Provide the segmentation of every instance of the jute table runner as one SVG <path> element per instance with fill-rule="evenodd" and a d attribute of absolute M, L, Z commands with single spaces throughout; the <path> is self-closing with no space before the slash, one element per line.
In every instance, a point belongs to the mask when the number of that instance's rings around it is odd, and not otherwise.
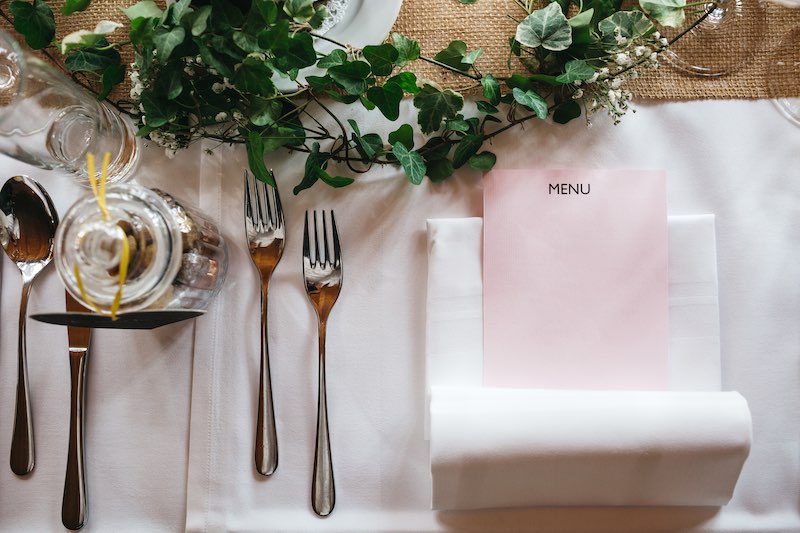
<path fill-rule="evenodd" d="M 800 9 L 787 9 L 766 2 L 763 6 L 766 14 L 761 30 L 752 25 L 745 25 L 746 38 L 753 39 L 757 42 L 751 57 L 739 72 L 715 78 L 699 77 L 686 74 L 666 64 L 657 71 L 645 71 L 643 76 L 629 85 L 638 98 L 674 100 L 743 98 L 747 99 L 768 98 L 779 96 L 800 96 L 800 74 L 797 67 L 785 69 L 778 83 L 771 83 L 772 91 L 768 90 L 767 78 L 781 43 L 794 30 L 800 30 Z M 431 57 L 453 40 L 464 40 L 470 49 L 483 48 L 484 52 L 478 63 L 479 70 L 505 76 L 522 67 L 512 61 L 512 71 L 507 68 L 508 50 L 508 37 L 514 34 L 516 23 L 511 17 L 518 19 L 524 14 L 513 0 L 479 0 L 473 5 L 464 5 L 455 0 L 405 0 L 393 29 L 419 41 L 424 55 Z M 59 15 L 63 0 L 49 2 L 56 14 L 59 41 L 66 34 L 79 29 L 92 29 L 99 20 L 127 21 L 118 7 L 134 2 L 123 0 L 94 0 L 87 11 L 66 17 Z M 412 67 L 418 77 L 433 80 L 446 87 L 463 88 L 469 80 L 420 61 Z M 124 99 L 128 97 L 129 88 L 128 83 L 112 92 L 112 99 Z M 8 24 L 3 21 L 3 28 L 8 29 Z M 130 49 L 126 58 L 130 63 Z M 755 0 L 729 0 L 750 2 Z"/>

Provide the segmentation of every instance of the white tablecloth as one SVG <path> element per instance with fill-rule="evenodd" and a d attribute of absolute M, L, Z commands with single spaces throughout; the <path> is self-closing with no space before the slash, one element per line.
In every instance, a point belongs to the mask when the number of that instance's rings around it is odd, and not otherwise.
<path fill-rule="evenodd" d="M 502 167 L 664 168 L 668 174 L 669 214 L 715 213 L 717 226 L 723 390 L 739 390 L 751 406 L 754 429 L 753 447 L 730 505 L 723 508 L 569 508 L 449 512 L 431 512 L 428 443 L 423 439 L 426 218 L 481 215 L 481 175 L 465 169 L 445 184 L 412 186 L 394 169 L 376 169 L 342 191 L 318 184 L 294 198 L 289 190 L 301 177 L 303 155 L 276 154 L 271 161 L 282 187 L 290 240 L 270 289 L 271 349 L 281 454 L 278 472 L 270 479 L 259 478 L 252 465 L 252 438 L 257 382 L 257 280 L 245 252 L 241 217 L 242 151 L 222 146 L 209 156 L 198 145 L 169 162 L 157 149 L 147 149 L 138 181 L 164 188 L 220 218 L 231 247 L 231 270 L 223 292 L 206 318 L 145 333 L 96 332 L 88 372 L 86 440 L 89 516 L 85 531 L 173 531 L 185 529 L 216 531 L 380 531 L 707 531 L 800 531 L 800 326 L 800 130 L 781 117 L 768 101 L 646 104 L 616 127 L 598 117 L 590 130 L 580 120 L 561 128 L 532 123 L 496 139 L 494 150 Z M 21 480 L 0 462 L 0 529 L 11 531 L 58 531 L 68 431 L 69 370 L 64 329 L 31 321 L 28 326 L 28 354 L 36 444 L 36 470 Z M 329 519 L 317 519 L 308 504 L 316 404 L 316 321 L 301 286 L 300 257 L 303 211 L 312 208 L 336 208 L 344 255 L 345 284 L 329 325 L 328 352 L 329 408 L 338 504 Z M 0 458 L 8 456 L 13 421 L 19 276 L 12 262 L 3 260 L 0 336 Z M 67 178 L 3 158 L 4 174 L 28 173 L 48 187 L 62 215 L 80 191 Z M 29 313 L 62 308 L 64 291 L 50 268 L 35 282 Z M 387 132 L 397 127 L 379 120 L 377 112 L 360 112 L 359 120 Z"/>

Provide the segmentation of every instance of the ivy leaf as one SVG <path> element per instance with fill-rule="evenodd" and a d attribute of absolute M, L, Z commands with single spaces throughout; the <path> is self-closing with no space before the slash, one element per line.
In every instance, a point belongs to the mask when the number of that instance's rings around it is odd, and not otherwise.
<path fill-rule="evenodd" d="M 330 186 L 335 188 L 339 188 L 344 187 L 353 183 L 354 179 L 349 177 L 339 176 L 331 176 L 324 170 L 319 174 L 319 178 L 325 183 Z"/>
<path fill-rule="evenodd" d="M 583 28 L 590 26 L 594 14 L 594 10 L 595 9 L 591 8 L 587 10 L 579 13 L 568 20 L 569 25 L 574 29 L 578 29 Z"/>
<path fill-rule="evenodd" d="M 306 160 L 304 176 L 301 182 L 293 190 L 294 194 L 298 194 L 301 191 L 310 187 L 319 180 L 333 187 L 342 187 L 350 184 L 354 181 L 352 178 L 339 176 L 330 176 L 325 170 L 330 155 L 319 152 L 320 143 L 316 142 L 312 146 L 312 150 Z"/>
<path fill-rule="evenodd" d="M 231 81 L 238 89 L 244 93 L 249 93 L 267 97 L 274 96 L 277 92 L 274 84 L 271 80 L 272 72 L 264 62 L 254 57 L 246 57 Z"/>
<path fill-rule="evenodd" d="M 317 60 L 316 53 L 314 49 L 313 39 L 309 33 L 301 32 L 296 34 L 288 39 L 286 55 L 281 58 L 281 64 L 285 66 L 285 71 L 296 68 L 300 69 L 314 65 Z"/>
<path fill-rule="evenodd" d="M 286 0 L 284 4 L 284 12 L 292 18 L 297 23 L 306 23 L 315 15 L 314 0 Z"/>
<path fill-rule="evenodd" d="M 144 91 L 140 98 L 140 102 L 147 117 L 147 125 L 153 128 L 158 128 L 164 125 L 173 119 L 175 115 L 174 109 L 170 107 L 172 104 L 161 100 L 150 91 Z"/>
<path fill-rule="evenodd" d="M 497 158 L 493 152 L 486 151 L 473 156 L 468 160 L 468 164 L 472 169 L 487 172 L 493 168 L 496 162 Z"/>
<path fill-rule="evenodd" d="M 449 89 L 443 90 L 429 82 L 425 82 L 419 92 L 414 98 L 413 103 L 415 107 L 419 109 L 418 120 L 423 133 L 430 133 L 437 130 L 441 127 L 442 121 L 446 119 L 453 119 L 463 107 L 464 101 L 462 96 L 458 93 Z"/>
<path fill-rule="evenodd" d="M 325 69 L 335 66 L 345 64 L 347 61 L 347 54 L 343 50 L 339 49 L 335 49 L 328 55 L 322 58 L 317 62 L 317 67 Z"/>
<path fill-rule="evenodd" d="M 33 49 L 43 49 L 53 41 L 55 34 L 55 22 L 52 10 L 44 0 L 35 0 L 31 3 L 19 0 L 15 0 L 10 3 L 9 8 L 14 18 L 13 26 L 15 30 L 25 38 L 25 42 Z"/>
<path fill-rule="evenodd" d="M 447 157 L 451 148 L 451 144 L 442 137 L 438 136 L 429 139 L 420 151 L 425 154 L 424 155 L 427 161 L 433 161 Z"/>
<path fill-rule="evenodd" d="M 617 42 L 617 34 L 628 39 L 632 39 L 648 35 L 654 32 L 656 29 L 655 25 L 640 11 L 620 11 L 602 20 L 598 24 L 598 30 L 601 34 L 600 41 L 605 51 L 614 51 L 622 46 Z"/>
<path fill-rule="evenodd" d="M 393 69 L 395 63 L 399 56 L 398 50 L 390 44 L 385 43 L 380 45 L 367 45 L 362 50 L 364 57 L 371 65 L 373 74 L 377 76 L 389 76 Z"/>
<path fill-rule="evenodd" d="M 356 95 L 366 92 L 368 85 L 366 81 L 370 74 L 371 70 L 370 65 L 363 61 L 355 61 L 332 67 L 328 69 L 328 75 L 349 94 Z"/>
<path fill-rule="evenodd" d="M 499 104 L 500 100 L 501 90 L 499 82 L 492 74 L 485 74 L 480 81 L 483 88 L 483 94 L 491 104 L 495 105 Z"/>
<path fill-rule="evenodd" d="M 548 111 L 548 105 L 545 99 L 532 90 L 523 91 L 522 89 L 514 88 L 513 91 L 513 97 L 518 103 L 532 110 L 538 118 L 543 119 L 547 117 Z"/>
<path fill-rule="evenodd" d="M 113 49 L 99 50 L 91 47 L 78 49 L 66 56 L 65 61 L 65 66 L 72 72 L 84 71 L 87 72 L 102 72 L 112 65 L 119 64 L 121 60 L 118 52 Z M 98 41 L 97 45 L 102 47 L 107 45 L 105 39 Z"/>
<path fill-rule="evenodd" d="M 434 60 L 461 71 L 468 71 L 482 53 L 482 49 L 478 49 L 468 53 L 466 43 L 459 40 L 451 42 L 448 47 L 438 53 L 434 56 Z"/>
<path fill-rule="evenodd" d="M 131 20 L 134 20 L 138 18 L 160 18 L 163 16 L 163 12 L 153 0 L 143 0 L 121 11 Z"/>
<path fill-rule="evenodd" d="M 483 144 L 484 138 L 483 134 L 466 135 L 456 146 L 453 158 L 453 165 L 456 169 L 466 164 L 471 157 L 474 156 Z"/>
<path fill-rule="evenodd" d="M 402 72 L 387 79 L 385 84 L 393 83 L 397 84 L 405 92 L 411 94 L 415 94 L 419 92 L 419 88 L 417 85 L 417 78 L 415 74 L 411 72 Z"/>
<path fill-rule="evenodd" d="M 184 28 L 180 27 L 176 27 L 168 31 L 166 29 L 158 28 L 153 38 L 154 43 L 156 47 L 158 60 L 163 63 L 167 61 L 176 47 L 184 42 L 186 34 Z"/>
<path fill-rule="evenodd" d="M 559 124 L 565 124 L 570 121 L 581 116 L 581 106 L 575 100 L 570 100 L 557 106 L 554 110 L 553 117 L 553 121 Z"/>
<path fill-rule="evenodd" d="M 478 101 L 476 105 L 478 110 L 483 113 L 488 114 L 492 114 L 500 112 L 496 107 L 489 102 L 483 101 Z"/>
<path fill-rule="evenodd" d="M 399 107 L 404 95 L 403 89 L 398 85 L 394 83 L 387 83 L 381 87 L 371 87 L 367 92 L 367 97 L 381 112 L 388 120 L 394 121 L 399 118 Z"/>
<path fill-rule="evenodd" d="M 392 34 L 392 41 L 398 53 L 398 57 L 395 62 L 398 67 L 401 68 L 411 61 L 417 60 L 420 56 L 420 46 L 418 42 L 394 31 Z"/>
<path fill-rule="evenodd" d="M 558 4 L 554 2 L 542 9 L 536 10 L 529 15 L 518 25 L 515 37 L 518 42 L 527 47 L 534 48 L 541 46 L 547 50 L 556 51 L 566 50 L 572 42 L 572 31 L 568 21 Z"/>
<path fill-rule="evenodd" d="M 685 14 L 684 9 L 686 5 L 686 0 L 639 0 L 639 4 L 643 11 L 662 25 L 670 27 L 679 27 L 685 22 Z"/>
<path fill-rule="evenodd" d="M 189 28 L 192 35 L 196 37 L 200 35 L 206 31 L 208 24 L 208 20 L 212 10 L 211 6 L 205 5 L 207 6 L 202 6 L 193 11 L 187 18 Z"/>
<path fill-rule="evenodd" d="M 110 93 L 113 87 L 121 83 L 125 80 L 125 67 L 119 63 L 116 63 L 108 66 L 103 72 L 100 79 L 101 85 L 101 91 L 98 93 L 97 100 L 104 100 Z"/>
<path fill-rule="evenodd" d="M 399 141 L 392 145 L 392 152 L 400 163 L 410 182 L 416 185 L 421 183 L 427 171 L 427 167 L 423 158 L 418 151 L 410 151 L 403 143 Z"/>
<path fill-rule="evenodd" d="M 273 174 L 266 168 L 264 160 L 264 140 L 258 132 L 249 131 L 245 143 L 249 166 L 255 177 L 259 180 L 275 187 L 276 185 Z"/>
<path fill-rule="evenodd" d="M 446 158 L 430 161 L 426 161 L 427 169 L 426 174 L 430 180 L 436 183 L 443 181 L 449 177 L 454 173 L 454 168 L 452 162 Z"/>
<path fill-rule="evenodd" d="M 579 59 L 575 59 L 567 62 L 564 67 L 565 69 L 564 73 L 558 76 L 556 80 L 561 83 L 566 84 L 572 83 L 575 81 L 581 80 L 581 81 L 590 79 L 595 74 L 595 69 L 584 60 Z"/>
<path fill-rule="evenodd" d="M 362 162 L 367 163 L 373 159 L 375 155 L 383 151 L 383 142 L 380 136 L 374 133 L 368 134 L 362 136 L 357 124 L 353 119 L 348 119 L 348 121 L 354 131 L 351 138 L 355 144 L 356 149 L 361 156 Z"/>
<path fill-rule="evenodd" d="M 84 11 L 90 4 L 92 0 L 66 0 L 62 9 L 62 14 L 67 16 L 75 12 Z"/>
<path fill-rule="evenodd" d="M 71 50 L 77 48 L 84 48 L 94 46 L 108 34 L 123 26 L 121 24 L 111 21 L 100 21 L 95 28 L 94 31 L 80 30 L 70 33 L 63 38 L 60 46 L 62 54 L 65 54 Z"/>
<path fill-rule="evenodd" d="M 251 99 L 251 104 L 248 110 L 248 115 L 251 122 L 257 126 L 265 126 L 273 124 L 279 120 L 283 113 L 283 107 L 277 100 L 253 96 Z"/>
<path fill-rule="evenodd" d="M 591 24 L 597 24 L 597 22 L 611 15 L 619 10 L 622 2 L 622 0 L 584 0 L 584 9 L 593 9 L 594 11 Z"/>
<path fill-rule="evenodd" d="M 408 150 L 412 150 L 414 145 L 413 134 L 413 128 L 408 124 L 403 124 L 396 130 L 390 133 L 388 137 L 388 141 L 391 146 L 399 142 L 405 146 Z"/>

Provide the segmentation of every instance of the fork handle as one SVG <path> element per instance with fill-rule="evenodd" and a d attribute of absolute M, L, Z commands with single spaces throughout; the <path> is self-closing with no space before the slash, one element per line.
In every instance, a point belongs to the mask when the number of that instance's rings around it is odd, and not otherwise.
<path fill-rule="evenodd" d="M 261 347 L 260 370 L 255 449 L 255 463 L 257 471 L 263 475 L 268 476 L 275 472 L 278 465 L 278 446 L 270 372 L 268 341 L 267 296 L 268 281 L 262 281 L 261 304 Z"/>
<path fill-rule="evenodd" d="M 317 426 L 314 465 L 312 483 L 312 506 L 316 514 L 320 516 L 328 516 L 333 510 L 335 503 L 335 491 L 327 412 L 325 365 L 325 354 L 326 324 L 322 320 L 319 327 L 319 373 Z"/>

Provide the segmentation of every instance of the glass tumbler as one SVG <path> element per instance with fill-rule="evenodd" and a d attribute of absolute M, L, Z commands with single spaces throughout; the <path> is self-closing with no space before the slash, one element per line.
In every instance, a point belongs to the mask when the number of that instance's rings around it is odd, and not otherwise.
<path fill-rule="evenodd" d="M 86 154 L 92 152 L 100 159 L 106 151 L 111 155 L 108 170 L 108 183 L 122 182 L 130 177 L 138 161 L 139 151 L 133 127 L 93 95 L 56 69 L 25 50 L 7 33 L 0 29 L 0 153 L 40 168 L 64 170 L 74 175 L 79 183 L 88 186 L 86 175 Z"/>
<path fill-rule="evenodd" d="M 130 183 L 111 186 L 106 192 L 107 217 L 103 215 L 94 196 L 90 194 L 77 201 L 63 217 L 56 233 L 54 259 L 57 271 L 67 290 L 88 308 L 95 306 L 103 312 L 110 311 L 120 285 L 120 266 L 123 254 L 123 238 L 128 241 L 129 259 L 118 312 L 122 313 L 150 309 L 205 309 L 222 286 L 227 268 L 227 254 L 225 242 L 217 226 L 205 216 L 162 191 Z M 76 268 L 80 274 L 83 290 L 79 287 Z"/>

